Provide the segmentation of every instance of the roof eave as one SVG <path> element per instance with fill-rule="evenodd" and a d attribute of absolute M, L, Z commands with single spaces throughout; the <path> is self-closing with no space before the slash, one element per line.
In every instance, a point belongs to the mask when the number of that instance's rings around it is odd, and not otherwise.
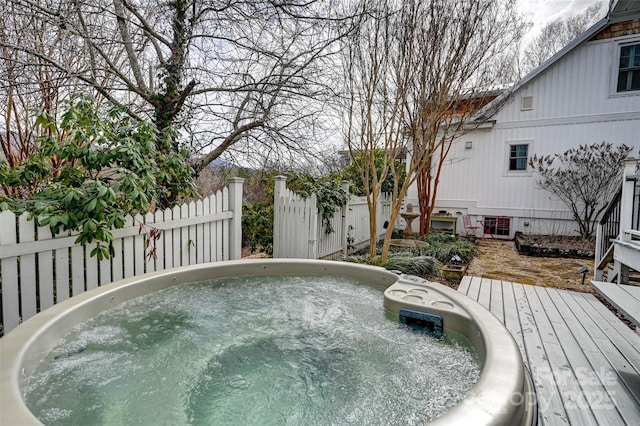
<path fill-rule="evenodd" d="M 514 86 L 515 90 L 525 85 L 552 66 L 556 62 L 584 42 L 587 41 L 596 34 L 603 29 L 609 24 L 609 18 L 605 17 L 596 23 L 544 62 L 538 67 L 524 77 Z"/>
<path fill-rule="evenodd" d="M 607 26 L 610 22 L 609 16 L 601 19 L 564 47 L 513 85 L 513 86 L 477 112 L 474 117 L 475 120 L 483 120 L 494 115 L 509 97 L 514 93 L 544 72 L 563 57 L 580 45 L 592 37 Z"/>

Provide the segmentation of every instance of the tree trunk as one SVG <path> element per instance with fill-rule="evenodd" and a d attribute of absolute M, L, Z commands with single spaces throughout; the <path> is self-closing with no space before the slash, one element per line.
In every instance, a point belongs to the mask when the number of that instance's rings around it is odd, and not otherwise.
<path fill-rule="evenodd" d="M 378 238 L 377 233 L 377 207 L 379 192 L 373 190 L 373 193 L 367 195 L 367 201 L 370 217 L 369 223 L 370 241 L 370 250 L 369 255 L 371 260 L 375 259 L 377 255 L 376 251 L 377 247 L 377 242 Z"/>

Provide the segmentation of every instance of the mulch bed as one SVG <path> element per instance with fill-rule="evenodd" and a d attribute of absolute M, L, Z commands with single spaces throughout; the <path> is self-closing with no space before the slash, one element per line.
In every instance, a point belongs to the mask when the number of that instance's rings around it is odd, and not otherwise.
<path fill-rule="evenodd" d="M 568 236 L 527 235 L 517 232 L 515 240 L 516 247 L 520 254 L 539 257 L 550 257 L 593 258 L 595 251 L 595 240 L 591 239 L 584 239 L 580 237 Z"/>

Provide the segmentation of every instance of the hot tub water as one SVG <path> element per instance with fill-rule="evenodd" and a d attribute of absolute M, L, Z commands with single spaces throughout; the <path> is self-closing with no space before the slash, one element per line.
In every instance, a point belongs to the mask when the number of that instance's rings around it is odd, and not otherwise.
<path fill-rule="evenodd" d="M 60 342 L 44 361 L 25 389 L 28 408 L 47 424 L 423 424 L 435 418 L 457 403 L 478 380 L 480 368 L 474 354 L 463 346 L 450 344 L 411 331 L 385 317 L 381 291 L 351 279 L 333 276 L 288 276 L 284 275 L 228 278 L 171 287 L 127 302 L 75 327 L 72 333 Z"/>

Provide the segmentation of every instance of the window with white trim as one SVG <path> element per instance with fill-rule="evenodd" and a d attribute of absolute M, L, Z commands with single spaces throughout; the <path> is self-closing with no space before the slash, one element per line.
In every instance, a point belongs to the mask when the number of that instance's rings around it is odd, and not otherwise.
<path fill-rule="evenodd" d="M 620 45 L 620 51 L 618 67 L 618 76 L 616 88 L 616 92 L 624 92 L 640 90 L 640 43 L 636 44 L 626 45 Z"/>
<path fill-rule="evenodd" d="M 528 144 L 511 144 L 509 147 L 509 171 L 527 171 L 528 151 Z"/>
<path fill-rule="evenodd" d="M 485 232 L 489 232 L 493 235 L 504 236 L 510 236 L 510 231 L 511 217 L 504 216 L 496 217 L 491 217 L 485 216 L 483 221 Z"/>

